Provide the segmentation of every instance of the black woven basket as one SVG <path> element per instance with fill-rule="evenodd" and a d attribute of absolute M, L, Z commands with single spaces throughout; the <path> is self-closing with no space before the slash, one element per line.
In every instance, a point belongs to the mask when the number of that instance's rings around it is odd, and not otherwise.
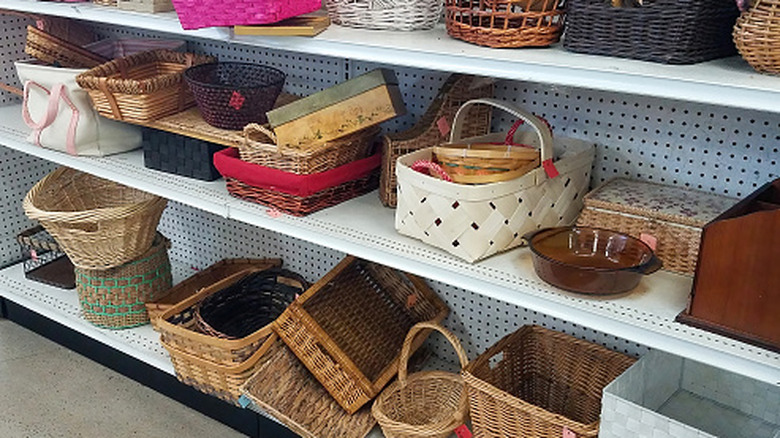
<path fill-rule="evenodd" d="M 635 59 L 668 64 L 690 64 L 732 55 L 736 53 L 731 33 L 739 12 L 733 0 L 650 0 L 645 6 L 614 8 L 608 0 L 569 0 L 567 7 L 566 27 L 563 45 L 565 49 L 575 52 Z"/>
<path fill-rule="evenodd" d="M 206 298 L 196 307 L 194 316 L 199 329 L 207 334 L 225 339 L 236 339 L 244 337 L 275 321 L 295 298 L 297 294 L 302 294 L 310 285 L 299 275 L 285 269 L 277 268 L 251 274 L 229 287 L 215 293 Z"/>
<path fill-rule="evenodd" d="M 144 163 L 145 167 L 169 173 L 206 181 L 212 181 L 222 177 L 213 163 L 213 155 L 224 148 L 224 146 L 189 137 L 148 128 L 143 129 L 143 143 Z"/>
<path fill-rule="evenodd" d="M 273 108 L 275 102 L 282 89 L 286 75 L 281 71 L 272 67 L 262 65 L 236 62 L 222 62 L 194 66 L 185 71 L 184 76 L 190 87 L 205 121 L 213 126 L 224 129 L 239 130 L 249 123 L 267 123 L 266 112 Z"/>

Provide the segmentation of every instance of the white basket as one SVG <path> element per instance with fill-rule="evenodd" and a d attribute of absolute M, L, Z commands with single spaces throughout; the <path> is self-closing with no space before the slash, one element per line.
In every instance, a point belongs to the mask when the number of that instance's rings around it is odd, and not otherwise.
<path fill-rule="evenodd" d="M 650 351 L 605 388 L 603 392 L 599 438 L 714 438 L 719 437 L 780 438 L 780 387 L 694 361 L 658 351 Z"/>
<path fill-rule="evenodd" d="M 432 29 L 441 19 L 445 2 L 438 0 L 325 0 L 325 5 L 332 23 L 344 26 L 370 29 L 411 31 Z"/>
<path fill-rule="evenodd" d="M 473 262 L 520 245 L 524 234 L 538 228 L 569 225 L 574 222 L 583 205 L 583 198 L 589 187 L 592 162 L 594 158 L 594 145 L 581 140 L 556 137 L 554 146 L 549 128 L 532 114 L 494 99 L 477 99 L 465 102 L 454 118 L 450 143 L 478 143 L 503 141 L 507 134 L 493 134 L 461 140 L 461 121 L 471 105 L 484 104 L 494 106 L 522 119 L 532 128 L 533 132 L 519 132 L 514 141 L 541 147 L 542 161 L 556 157 L 554 164 L 560 175 L 550 179 L 541 166 L 514 180 L 480 185 L 467 185 L 452 183 L 411 170 L 411 166 L 417 160 L 432 160 L 432 148 L 427 148 L 399 157 L 396 168 L 398 183 L 398 205 L 395 218 L 395 226 L 399 233 L 419 239 L 468 261 Z"/>

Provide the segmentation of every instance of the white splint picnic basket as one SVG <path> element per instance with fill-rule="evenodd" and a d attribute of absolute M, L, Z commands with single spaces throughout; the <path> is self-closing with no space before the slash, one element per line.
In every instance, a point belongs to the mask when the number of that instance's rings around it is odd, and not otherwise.
<path fill-rule="evenodd" d="M 520 245 L 524 234 L 538 228 L 569 225 L 575 221 L 583 205 L 583 198 L 589 187 L 594 151 L 594 145 L 581 140 L 557 137 L 554 142 L 549 127 L 530 113 L 498 100 L 485 98 L 468 101 L 460 108 L 453 121 L 450 143 L 468 143 L 503 142 L 507 134 L 495 133 L 461 140 L 461 122 L 470 106 L 481 104 L 494 106 L 522 119 L 533 130 L 518 132 L 514 142 L 540 147 L 543 165 L 518 178 L 508 181 L 477 185 L 467 185 L 450 182 L 412 170 L 412 165 L 419 160 L 432 160 L 432 148 L 426 148 L 399 157 L 396 169 L 398 184 L 398 203 L 395 219 L 395 227 L 399 233 L 419 239 L 470 262 L 474 262 Z"/>

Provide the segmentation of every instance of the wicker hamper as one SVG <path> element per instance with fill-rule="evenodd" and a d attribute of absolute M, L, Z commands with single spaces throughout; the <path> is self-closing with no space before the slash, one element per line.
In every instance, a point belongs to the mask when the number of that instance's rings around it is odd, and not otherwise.
<path fill-rule="evenodd" d="M 469 100 L 493 96 L 493 83 L 491 79 L 467 75 L 453 74 L 447 79 L 426 111 L 413 127 L 403 132 L 387 134 L 383 138 L 382 163 L 379 196 L 384 206 L 395 207 L 397 203 L 396 189 L 397 183 L 395 169 L 397 159 L 402 155 L 427 147 L 434 146 L 446 141 L 457 110 Z M 490 128 L 491 112 L 489 107 L 482 106 L 469 112 L 463 123 L 462 132 L 464 137 L 472 137 L 487 134 Z"/>
<path fill-rule="evenodd" d="M 448 312 L 446 305 L 420 278 L 399 272 L 387 267 L 348 256 L 293 303 L 281 316 L 275 329 L 283 340 L 333 397 L 347 412 L 354 413 L 378 394 L 396 373 L 402 345 L 409 329 L 417 322 L 430 321 L 440 322 Z M 411 347 L 414 352 L 424 340 L 425 336 L 419 336 Z"/>
<path fill-rule="evenodd" d="M 399 157 L 396 169 L 398 180 L 398 204 L 395 217 L 395 226 L 399 233 L 416 238 L 465 260 L 473 262 L 520 245 L 524 234 L 538 228 L 572 224 L 580 211 L 583 198 L 588 188 L 594 152 L 593 145 L 580 140 L 556 137 L 554 144 L 548 126 L 531 114 L 493 99 L 478 99 L 467 102 L 456 115 L 451 135 L 451 143 L 484 143 L 505 140 L 506 134 L 494 134 L 461 140 L 461 122 L 467 110 L 477 104 L 493 105 L 523 120 L 534 129 L 515 135 L 515 142 L 540 147 L 543 165 L 518 178 L 508 181 L 476 185 L 455 184 L 411 169 L 418 160 L 433 161 L 432 148 L 428 148 Z"/>
<path fill-rule="evenodd" d="M 602 389 L 633 363 L 634 359 L 596 344 L 580 340 L 568 335 L 537 326 L 524 326 L 515 332 L 505 337 L 469 364 L 463 373 L 468 390 L 472 424 L 476 436 L 486 438 L 540 438 L 561 437 L 594 438 L 598 436 Z"/>
<path fill-rule="evenodd" d="M 106 269 L 121 265 L 139 256 L 151 247 L 159 220 L 168 200 L 148 193 L 66 167 L 60 167 L 39 181 L 28 193 L 23 202 L 24 211 L 30 219 L 38 220 L 55 239 L 76 266 L 87 269 Z"/>
<path fill-rule="evenodd" d="M 168 293 L 172 285 L 171 267 L 167 252 L 170 241 L 158 233 L 151 248 L 135 260 L 118 267 L 111 268 L 106 270 L 75 268 L 76 286 L 83 317 L 88 321 L 100 327 L 116 329 L 129 328 L 149 323 L 149 317 L 144 303 L 160 298 Z"/>
<path fill-rule="evenodd" d="M 655 241 L 655 253 L 662 260 L 664 269 L 692 276 L 696 267 L 702 229 L 704 225 L 737 202 L 736 199 L 700 192 L 657 184 L 618 178 L 605 183 L 585 196 L 584 207 L 577 221 L 577 225 L 604 228 L 624 233 L 647 241 L 647 237 Z"/>
<path fill-rule="evenodd" d="M 113 119 L 139 123 L 146 123 L 184 110 L 195 104 L 194 98 L 182 75 L 184 70 L 188 67 L 215 61 L 212 57 L 164 50 L 155 50 L 139 53 L 105 63 L 80 74 L 76 78 L 77 83 L 89 93 L 95 107 L 101 115 Z"/>
<path fill-rule="evenodd" d="M 733 0 L 654 0 L 638 7 L 613 7 L 609 1 L 595 0 L 571 0 L 567 2 L 566 23 L 566 34 L 564 40 L 564 48 L 576 52 L 636 59 L 669 64 L 690 64 L 732 55 L 736 52 L 730 33 L 739 12 Z"/>

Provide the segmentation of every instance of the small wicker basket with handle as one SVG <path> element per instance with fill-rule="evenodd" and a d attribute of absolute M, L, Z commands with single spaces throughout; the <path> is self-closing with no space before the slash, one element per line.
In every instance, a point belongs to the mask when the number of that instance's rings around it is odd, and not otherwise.
<path fill-rule="evenodd" d="M 757 0 L 754 5 L 740 15 L 733 30 L 733 39 L 739 53 L 754 69 L 760 72 L 774 74 L 780 74 L 780 0 Z"/>
<path fill-rule="evenodd" d="M 407 367 L 412 343 L 417 335 L 422 331 L 434 330 L 440 332 L 448 340 L 455 350 L 462 368 L 468 364 L 468 359 L 458 339 L 450 332 L 438 324 L 430 322 L 422 322 L 414 325 L 410 330 L 404 342 L 399 361 L 398 380 L 390 385 L 378 396 L 373 405 L 372 412 L 380 425 L 386 438 L 445 438 L 450 436 L 453 430 L 465 422 L 468 415 L 468 399 L 463 378 L 459 375 L 441 371 L 423 371 L 407 376 Z"/>

